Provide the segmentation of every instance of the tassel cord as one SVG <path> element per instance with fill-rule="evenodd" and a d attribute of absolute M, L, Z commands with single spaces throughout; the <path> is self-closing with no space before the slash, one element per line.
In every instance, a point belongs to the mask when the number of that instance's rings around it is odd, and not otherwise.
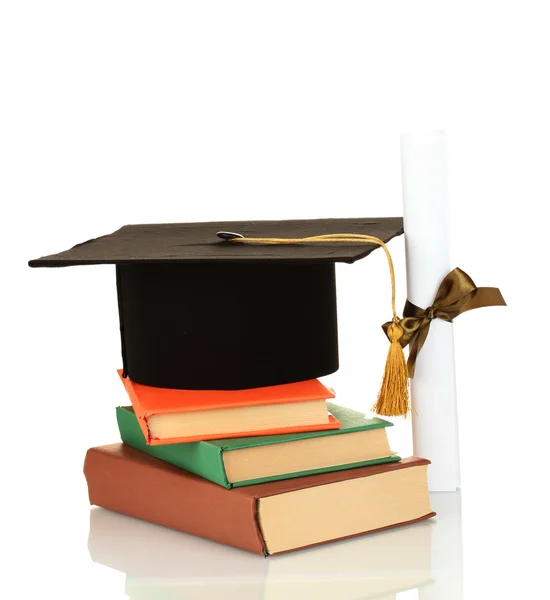
<path fill-rule="evenodd" d="M 300 238 L 250 238 L 244 237 L 239 234 L 226 234 L 222 237 L 233 243 L 285 245 L 308 243 L 368 243 L 375 244 L 383 248 L 386 256 L 390 274 L 391 286 L 392 322 L 388 329 L 388 336 L 390 340 L 390 346 L 387 357 L 381 386 L 375 405 L 371 408 L 375 413 L 385 416 L 405 416 L 409 413 L 410 409 L 407 366 L 400 342 L 404 332 L 396 311 L 396 289 L 394 264 L 390 253 L 385 243 L 379 238 L 364 234 L 329 234 Z"/>
<path fill-rule="evenodd" d="M 386 256 L 390 274 L 391 286 L 391 299 L 393 322 L 399 324 L 399 318 L 396 311 L 396 292 L 395 273 L 393 261 L 389 250 L 384 242 L 377 237 L 364 234 L 326 234 L 322 235 L 300 238 L 279 238 L 261 237 L 257 238 L 249 237 L 235 237 L 228 240 L 233 243 L 251 243 L 271 245 L 288 245 L 306 243 L 324 243 L 328 242 L 357 243 L 370 243 L 378 245 L 384 250 Z"/>

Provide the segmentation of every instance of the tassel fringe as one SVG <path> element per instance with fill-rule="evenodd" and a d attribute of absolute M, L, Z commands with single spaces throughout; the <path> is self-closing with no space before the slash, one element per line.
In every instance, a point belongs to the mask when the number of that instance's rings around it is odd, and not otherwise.
<path fill-rule="evenodd" d="M 407 416 L 410 410 L 408 375 L 407 366 L 403 350 L 399 342 L 403 334 L 403 330 L 395 318 L 387 331 L 390 342 L 390 346 L 387 357 L 383 379 L 376 403 L 372 409 L 377 415 L 394 417 L 399 416 Z"/>

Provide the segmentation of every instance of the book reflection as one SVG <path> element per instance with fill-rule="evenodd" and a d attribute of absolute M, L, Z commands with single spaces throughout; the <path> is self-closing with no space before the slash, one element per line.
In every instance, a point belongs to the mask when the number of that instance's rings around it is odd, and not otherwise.
<path fill-rule="evenodd" d="M 222 597 L 226 600 L 295 600 L 307 598 L 356 600 L 367 599 L 390 600 L 406 590 L 418 590 L 419 600 L 462 600 L 462 545 L 460 492 L 431 494 L 432 507 L 439 514 L 433 519 L 387 531 L 266 558 L 98 508 L 91 508 L 88 546 L 92 561 L 126 573 L 125 593 L 132 600 L 202 600 Z"/>

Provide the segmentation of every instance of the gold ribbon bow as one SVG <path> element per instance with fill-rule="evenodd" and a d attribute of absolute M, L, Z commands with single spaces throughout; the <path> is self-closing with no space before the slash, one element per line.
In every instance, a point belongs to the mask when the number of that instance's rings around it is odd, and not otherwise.
<path fill-rule="evenodd" d="M 428 334 L 432 319 L 437 318 L 449 322 L 464 312 L 482 307 L 495 306 L 505 306 L 506 304 L 499 289 L 487 287 L 478 288 L 469 275 L 459 268 L 455 268 L 443 280 L 436 294 L 433 304 L 425 309 L 420 308 L 407 300 L 403 313 L 403 317 L 399 322 L 404 332 L 399 342 L 403 348 L 410 344 L 407 364 L 409 377 L 413 379 L 417 357 L 424 344 Z M 393 322 L 389 321 L 382 326 L 388 336 L 388 329 Z"/>

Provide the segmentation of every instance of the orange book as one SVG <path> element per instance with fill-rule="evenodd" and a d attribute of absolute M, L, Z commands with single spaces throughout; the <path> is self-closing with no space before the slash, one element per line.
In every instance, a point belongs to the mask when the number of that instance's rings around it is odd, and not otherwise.
<path fill-rule="evenodd" d="M 128 394 L 147 444 L 154 445 L 194 442 L 204 440 L 306 432 L 341 428 L 340 422 L 328 413 L 326 400 L 334 397 L 334 392 L 315 379 L 301 382 L 267 387 L 241 390 L 187 390 L 152 387 L 134 382 L 127 377 L 123 378 L 120 369 L 119 374 Z"/>

